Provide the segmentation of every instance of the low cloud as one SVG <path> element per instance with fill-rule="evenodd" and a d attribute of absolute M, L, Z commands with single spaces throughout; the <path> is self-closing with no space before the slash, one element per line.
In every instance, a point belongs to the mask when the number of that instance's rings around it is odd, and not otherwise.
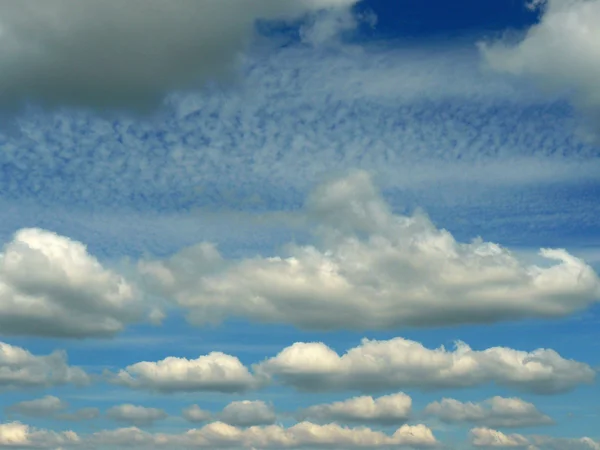
<path fill-rule="evenodd" d="M 0 446 L 11 448 L 54 448 L 76 444 L 80 442 L 79 436 L 74 431 L 57 432 L 46 430 L 40 430 L 18 422 L 11 422 L 9 423 L 0 424 Z"/>
<path fill-rule="evenodd" d="M 228 78 L 240 55 L 252 38 L 256 21 L 298 19 L 309 13 L 332 8 L 346 10 L 359 0 L 249 0 L 242 9 L 236 0 L 201 1 L 191 0 L 130 0 L 125 3 L 119 0 L 48 0 L 41 4 L 34 0 L 11 1 L 3 0 L 0 4 L 3 13 L 0 22 L 0 88 L 2 104 L 14 108 L 30 101 L 46 106 L 76 106 L 98 108 L 120 108 L 140 110 L 155 106 L 171 91 L 201 87 L 207 82 Z"/>
<path fill-rule="evenodd" d="M 509 428 L 526 427 L 555 424 L 552 419 L 538 410 L 535 405 L 518 398 L 505 398 L 497 396 L 479 403 L 464 403 L 454 399 L 446 398 L 439 402 L 430 403 L 425 409 L 426 413 L 436 416 L 445 423 L 466 423 L 477 424 L 491 428 Z"/>
<path fill-rule="evenodd" d="M 403 393 L 398 393 L 375 398 L 368 396 L 364 396 L 356 397 L 343 401 L 312 406 L 303 410 L 298 413 L 298 417 L 304 420 L 307 419 L 320 422 L 363 423 L 369 423 L 387 425 L 404 423 L 410 418 L 412 406 L 412 399 L 407 395 Z"/>
<path fill-rule="evenodd" d="M 183 417 L 190 422 L 198 423 L 207 422 L 212 418 L 212 414 L 208 411 L 203 410 L 197 405 L 192 405 L 183 409 L 182 414 Z"/>
<path fill-rule="evenodd" d="M 106 416 L 118 422 L 123 422 L 137 426 L 152 425 L 155 421 L 164 419 L 168 417 L 167 413 L 164 410 L 156 408 L 151 408 L 130 404 L 121 404 L 123 405 L 114 406 L 107 410 Z"/>
<path fill-rule="evenodd" d="M 220 421 L 233 426 L 242 427 L 246 427 L 268 425 L 274 424 L 276 420 L 276 415 L 273 406 L 262 401 L 236 401 L 229 404 L 225 407 L 218 417 Z"/>
<path fill-rule="evenodd" d="M 596 126 L 600 127 L 600 88 L 597 81 L 600 77 L 600 27 L 600 1 L 596 0 L 535 0 L 530 3 L 532 8 L 540 10 L 540 22 L 532 26 L 518 42 L 506 42 L 480 43 L 480 49 L 487 66 L 496 71 L 533 80 L 542 88 L 554 94 L 572 94 L 576 104 L 591 114 Z"/>
<path fill-rule="evenodd" d="M 134 388 L 166 393 L 173 392 L 192 392 L 207 391 L 228 393 L 241 392 L 257 388 L 260 384 L 260 380 L 250 373 L 238 358 L 219 352 L 214 352 L 196 359 L 169 357 L 157 362 L 140 362 L 129 366 L 115 374 L 106 373 L 112 383 Z"/>
<path fill-rule="evenodd" d="M 120 275 L 103 267 L 87 250 L 83 244 L 51 232 L 39 229 L 23 229 L 18 231 L 0 254 L 0 335 L 11 335 L 70 338 L 101 337 L 110 337 L 121 331 L 127 324 L 141 319 L 143 312 L 137 298 L 135 288 Z"/>
<path fill-rule="evenodd" d="M 564 358 L 551 349 L 540 349 L 528 352 L 502 347 L 495 347 L 479 351 L 471 349 L 466 343 L 458 342 L 454 350 L 444 348 L 430 349 L 417 342 L 401 338 L 388 340 L 375 340 L 363 339 L 360 345 L 340 355 L 322 343 L 296 343 L 284 349 L 277 355 L 254 366 L 256 372 L 303 391 L 329 391 L 356 390 L 364 392 L 375 392 L 390 389 L 416 388 L 427 390 L 474 387 L 491 383 L 537 394 L 554 394 L 568 391 L 582 384 L 593 383 L 596 372 L 587 364 Z"/>
<path fill-rule="evenodd" d="M 499 431 L 487 428 L 475 428 L 470 431 L 470 440 L 472 445 L 478 447 L 508 447 L 515 448 L 528 447 L 530 443 L 527 438 L 519 434 L 505 434 Z"/>
<path fill-rule="evenodd" d="M 541 249 L 540 256 L 549 263 L 541 266 L 528 264 L 500 245 L 477 238 L 469 243 L 458 243 L 448 231 L 437 228 L 424 214 L 405 216 L 393 214 L 365 172 L 356 172 L 346 177 L 328 182 L 315 190 L 306 202 L 306 215 L 317 223 L 314 245 L 287 245 L 283 256 L 263 257 L 229 261 L 222 256 L 214 245 L 203 243 L 184 250 L 165 261 L 141 261 L 138 268 L 146 278 L 147 289 L 170 299 L 189 311 L 188 319 L 195 324 L 219 323 L 230 317 L 240 317 L 262 323 L 283 323 L 310 330 L 369 329 L 394 329 L 400 327 L 428 327 L 497 322 L 527 318 L 555 318 L 567 316 L 597 303 L 600 298 L 600 281 L 593 269 L 582 260 L 561 249 Z"/>
<path fill-rule="evenodd" d="M 57 397 L 50 395 L 48 395 L 41 398 L 28 401 L 23 401 L 9 406 L 6 410 L 10 413 L 33 417 L 50 417 L 67 408 L 67 404 Z"/>
<path fill-rule="evenodd" d="M 57 351 L 45 356 L 36 356 L 24 349 L 19 347 L 0 342 L 0 390 L 7 390 L 29 388 L 44 388 L 66 384 L 86 385 L 91 381 L 88 376 L 81 368 L 69 366 L 65 352 Z"/>

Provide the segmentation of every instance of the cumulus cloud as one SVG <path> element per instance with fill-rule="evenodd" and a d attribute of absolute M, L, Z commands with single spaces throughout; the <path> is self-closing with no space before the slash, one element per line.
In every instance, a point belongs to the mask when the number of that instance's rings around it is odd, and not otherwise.
<path fill-rule="evenodd" d="M 308 13 L 333 8 L 346 10 L 359 0 L 252 0 L 244 2 L 243 9 L 236 0 L 178 0 L 167 2 L 160 0 L 132 0 L 125 3 L 118 0 L 48 0 L 41 5 L 35 0 L 12 1 L 4 0 L 0 3 L 3 13 L 0 22 L 0 88 L 2 103 L 17 106 L 24 101 L 33 101 L 46 106 L 68 105 L 102 108 L 130 108 L 141 109 L 157 104 L 169 91 L 196 87 L 227 75 L 251 38 L 256 20 L 284 20 L 301 18 Z"/>
<path fill-rule="evenodd" d="M 391 329 L 404 326 L 428 327 L 478 323 L 488 323 L 532 317 L 550 318 L 563 317 L 592 305 L 600 300 L 600 280 L 592 268 L 583 261 L 560 249 L 541 249 L 540 256 L 549 263 L 541 266 L 526 264 L 505 248 L 478 238 L 469 243 L 458 243 L 447 230 L 438 228 L 420 212 L 410 217 L 393 214 L 365 172 L 357 172 L 345 177 L 328 182 L 315 190 L 306 203 L 307 216 L 318 223 L 315 245 L 287 245 L 284 256 L 260 257 L 231 261 L 224 259 L 213 244 L 203 243 L 184 250 L 166 261 L 140 261 L 139 270 L 148 278 L 148 289 L 159 292 L 189 310 L 189 321 L 201 325 L 235 316 L 265 323 L 289 323 L 303 329 L 331 330 L 336 329 Z"/>
<path fill-rule="evenodd" d="M 125 422 L 137 426 L 150 425 L 158 420 L 165 419 L 168 415 L 164 410 L 156 408 L 151 408 L 130 404 L 121 404 L 123 405 L 114 406 L 107 410 L 106 416 L 118 422 Z"/>
<path fill-rule="evenodd" d="M 58 432 L 45 430 L 39 430 L 18 422 L 11 422 L 9 423 L 0 423 L 0 446 L 11 448 L 53 448 L 76 444 L 80 442 L 79 436 L 73 431 Z"/>
<path fill-rule="evenodd" d="M 572 93 L 577 104 L 592 111 L 600 118 L 600 88 L 597 81 L 600 77 L 600 0 L 543 0 L 531 2 L 531 6 L 540 10 L 541 17 L 539 22 L 530 28 L 522 39 L 516 43 L 500 42 L 479 44 L 482 54 L 488 66 L 495 70 L 513 75 L 527 77 L 537 82 L 546 90 L 562 93 Z"/>
<path fill-rule="evenodd" d="M 587 364 L 564 358 L 551 349 L 540 349 L 528 352 L 502 347 L 495 347 L 479 351 L 471 349 L 466 343 L 458 342 L 453 352 L 445 348 L 429 349 L 417 342 L 401 338 L 388 340 L 375 340 L 363 339 L 360 345 L 349 350 L 341 356 L 323 343 L 296 343 L 282 350 L 278 355 L 255 365 L 256 372 L 273 378 L 286 385 L 290 385 L 302 391 L 353 390 L 372 392 L 390 389 L 418 388 L 424 390 L 471 387 L 492 383 L 538 394 L 550 394 L 568 391 L 583 383 L 591 383 L 595 378 L 595 371 Z"/>
<path fill-rule="evenodd" d="M 57 351 L 45 356 L 36 356 L 24 349 L 19 347 L 0 342 L 0 389 L 15 389 L 39 387 L 48 387 L 70 383 L 78 385 L 84 385 L 90 382 L 88 375 L 81 368 L 69 366 L 65 352 Z"/>
<path fill-rule="evenodd" d="M 211 352 L 210 354 L 194 359 L 171 357 L 166 358 L 157 362 L 140 362 L 129 366 L 115 374 L 108 373 L 109 380 L 114 383 L 138 389 L 143 389 L 160 392 L 181 392 L 210 391 L 230 393 L 235 392 L 241 392 L 258 387 L 261 381 L 249 372 L 238 358 L 219 352 Z"/>
<path fill-rule="evenodd" d="M 549 425 L 555 423 L 552 419 L 538 410 L 535 405 L 518 398 L 505 398 L 497 396 L 479 403 L 464 402 L 449 398 L 445 398 L 438 402 L 430 403 L 424 411 L 428 414 L 435 415 L 445 423 L 476 423 L 486 427 L 494 428 L 499 427 L 510 428 Z"/>
<path fill-rule="evenodd" d="M 473 446 L 480 447 L 525 447 L 529 446 L 529 442 L 527 438 L 519 434 L 512 434 L 508 435 L 496 430 L 485 428 L 475 428 L 470 431 L 470 439 Z"/>
<path fill-rule="evenodd" d="M 95 407 L 85 407 L 87 408 L 82 408 L 71 413 L 58 414 L 57 419 L 68 421 L 76 421 L 91 420 L 99 417 L 100 413 L 99 409 Z"/>
<path fill-rule="evenodd" d="M 199 406 L 194 404 L 182 410 L 182 416 L 190 422 L 195 422 L 199 423 L 202 422 L 206 422 L 211 419 L 212 415 L 209 411 L 202 410 Z"/>
<path fill-rule="evenodd" d="M 301 419 L 306 419 L 315 420 L 321 422 L 364 423 L 385 424 L 385 425 L 402 423 L 407 421 L 411 415 L 412 403 L 412 399 L 407 395 L 403 393 L 396 393 L 375 398 L 368 396 L 355 397 L 344 401 L 337 402 L 312 406 L 299 412 L 298 415 Z"/>
<path fill-rule="evenodd" d="M 134 287 L 121 276 L 105 268 L 89 253 L 83 244 L 41 229 L 23 229 L 18 231 L 0 254 L 0 335 L 27 335 L 49 337 L 110 337 L 121 331 L 127 323 L 139 320 L 142 314 L 141 306 L 137 299 Z"/>
<path fill-rule="evenodd" d="M 265 425 L 270 425 L 275 423 L 276 419 L 276 415 L 273 406 L 262 401 L 253 401 L 245 400 L 243 401 L 236 401 L 232 402 L 225 407 L 218 417 L 220 421 L 233 426 L 241 427 L 245 427 Z"/>
<path fill-rule="evenodd" d="M 57 397 L 50 395 L 48 395 L 41 398 L 28 401 L 23 401 L 10 406 L 6 409 L 10 413 L 16 413 L 22 415 L 34 417 L 47 417 L 52 416 L 66 408 L 68 405 Z"/>
<path fill-rule="evenodd" d="M 423 425 L 403 426 L 390 435 L 364 427 L 356 428 L 348 428 L 333 424 L 325 425 L 318 425 L 308 422 L 302 422 L 288 428 L 274 425 L 263 427 L 238 428 L 221 422 L 213 422 L 199 429 L 192 429 L 181 435 L 150 434 L 135 428 L 96 432 L 91 441 L 97 444 L 112 445 L 176 445 L 184 447 L 215 448 L 360 448 L 418 447 L 435 446 L 437 442 L 430 429 Z"/>

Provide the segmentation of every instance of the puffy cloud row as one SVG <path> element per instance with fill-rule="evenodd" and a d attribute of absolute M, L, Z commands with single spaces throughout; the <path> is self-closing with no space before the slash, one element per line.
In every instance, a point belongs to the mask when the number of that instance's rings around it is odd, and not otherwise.
<path fill-rule="evenodd" d="M 155 362 L 147 361 L 135 363 L 116 373 L 105 372 L 111 383 L 157 392 L 197 392 L 201 391 L 240 392 L 256 389 L 271 383 L 277 383 L 303 391 L 333 391 L 354 390 L 364 392 L 376 392 L 394 389 L 415 388 L 425 390 L 474 387 L 490 383 L 539 394 L 551 394 L 569 391 L 579 385 L 590 383 L 595 379 L 596 372 L 587 364 L 567 359 L 550 349 L 540 349 L 528 352 L 502 347 L 474 350 L 460 341 L 454 350 L 444 348 L 430 349 L 417 342 L 401 338 L 387 340 L 362 340 L 361 344 L 340 355 L 323 343 L 296 343 L 284 349 L 276 355 L 252 366 L 251 371 L 236 357 L 217 352 L 193 359 L 169 357 Z"/>
<path fill-rule="evenodd" d="M 0 333 L 7 335 L 29 335 L 59 337 L 109 337 L 119 332 L 128 324 L 144 320 L 160 321 L 163 316 L 149 299 L 158 294 L 187 310 L 190 321 L 199 325 L 238 316 L 261 323 L 288 323 L 304 329 L 390 329 L 406 326 L 427 327 L 476 323 L 487 323 L 531 317 L 562 317 L 583 309 L 597 302 L 600 297 L 600 280 L 590 266 L 563 250 L 542 249 L 541 255 L 554 263 L 547 266 L 526 265 L 505 248 L 478 239 L 470 243 L 459 243 L 446 231 L 435 226 L 421 213 L 410 217 L 393 214 L 364 171 L 323 184 L 307 199 L 306 216 L 316 222 L 316 246 L 288 246 L 286 256 L 227 261 L 212 244 L 204 243 L 183 250 L 165 261 L 140 261 L 137 267 L 146 281 L 141 288 L 121 275 L 104 267 L 79 242 L 37 228 L 18 231 L 0 254 Z"/>
<path fill-rule="evenodd" d="M 488 428 L 473 428 L 470 433 L 470 443 L 476 447 L 493 448 L 520 448 L 530 450 L 600 450 L 600 442 L 594 440 L 588 437 L 578 438 L 559 438 L 544 436 L 533 436 L 527 437 L 520 434 L 506 434 L 496 430 Z"/>
<path fill-rule="evenodd" d="M 274 408 L 272 404 L 268 404 L 263 401 L 256 401 L 245 400 L 241 401 L 234 401 L 227 405 L 220 414 L 214 415 L 208 411 L 203 410 L 197 405 L 191 405 L 183 410 L 182 414 L 185 419 L 191 422 L 199 423 L 217 419 L 218 421 L 232 426 L 243 427 L 270 425 L 275 423 L 277 417 Z"/>
<path fill-rule="evenodd" d="M 192 429 L 180 435 L 154 434 L 146 432 L 134 427 L 100 431 L 89 436 L 81 437 L 71 431 L 62 433 L 32 429 L 18 422 L 0 425 L 0 446 L 47 448 L 63 445 L 75 445 L 79 444 L 97 446 L 134 447 L 147 447 L 243 448 L 360 448 L 423 447 L 436 446 L 438 442 L 429 428 L 423 425 L 408 426 L 404 425 L 390 435 L 364 427 L 356 428 L 348 428 L 333 424 L 319 425 L 308 422 L 301 422 L 289 428 L 273 425 L 265 427 L 253 427 L 242 429 L 220 422 L 215 422 L 198 429 Z"/>
<path fill-rule="evenodd" d="M 169 2 L 158 0 L 131 0 L 125 4 L 118 0 L 48 0 L 41 5 L 35 0 L 12 1 L 2 0 L 0 4 L 3 13 L 0 22 L 0 90 L 3 105 L 18 106 L 23 102 L 32 100 L 45 106 L 71 105 L 84 107 L 142 109 L 157 104 L 165 95 L 174 90 L 198 87 L 211 80 L 226 78 L 251 38 L 256 20 L 278 20 L 297 19 L 313 11 L 334 8 L 345 11 L 359 0 L 248 0 L 241 9 L 237 0 L 180 0 Z M 336 21 L 327 28 L 335 30 Z"/>
<path fill-rule="evenodd" d="M 523 38 L 516 42 L 500 42 L 479 44 L 483 56 L 489 67 L 497 71 L 532 79 L 544 89 L 556 93 L 574 93 L 576 103 L 586 110 L 590 110 L 596 120 L 600 119 L 600 90 L 597 81 L 600 77 L 600 0 L 534 0 L 530 2 L 532 8 L 540 9 L 541 17 L 540 21 L 529 29 Z"/>
<path fill-rule="evenodd" d="M 542 249 L 540 253 L 550 264 L 542 266 L 526 264 L 509 251 L 496 244 L 477 239 L 469 243 L 458 243 L 447 230 L 437 228 L 427 217 L 418 213 L 411 217 L 393 214 L 365 172 L 357 172 L 329 182 L 316 189 L 306 202 L 306 215 L 317 224 L 315 245 L 287 245 L 284 256 L 262 257 L 230 261 L 223 258 L 212 244 L 202 243 L 187 249 L 164 261 L 141 261 L 138 269 L 149 278 L 147 288 L 175 301 L 189 312 L 190 322 L 200 325 L 222 321 L 233 316 L 264 323 L 288 323 L 303 329 L 331 330 L 336 329 L 390 329 L 408 326 L 428 327 L 493 322 L 531 317 L 554 318 L 568 315 L 596 303 L 600 298 L 600 280 L 592 268 L 583 261 L 560 249 Z"/>
<path fill-rule="evenodd" d="M 498 427 L 511 428 L 554 424 L 552 419 L 538 410 L 535 405 L 524 401 L 518 398 L 505 398 L 497 396 L 480 403 L 464 403 L 447 397 L 438 402 L 433 402 L 426 407 L 425 412 L 435 416 L 447 423 L 477 423 L 487 427 L 494 428 Z"/>
<path fill-rule="evenodd" d="M 36 356 L 24 349 L 0 341 L 0 390 L 7 390 L 37 387 L 48 387 L 70 383 L 78 385 L 84 385 L 90 383 L 90 378 L 81 368 L 69 366 L 65 352 L 57 351 L 45 356 Z M 48 403 L 52 403 L 51 399 Z"/>

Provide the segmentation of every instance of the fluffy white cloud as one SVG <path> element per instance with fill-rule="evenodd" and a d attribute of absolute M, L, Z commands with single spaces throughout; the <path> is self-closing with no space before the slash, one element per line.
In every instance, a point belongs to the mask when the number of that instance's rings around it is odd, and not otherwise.
<path fill-rule="evenodd" d="M 503 427 L 524 427 L 553 424 L 554 422 L 551 418 L 538 410 L 535 405 L 518 398 L 505 398 L 497 396 L 480 403 L 464 403 L 454 399 L 446 398 L 439 402 L 433 402 L 426 407 L 425 412 L 436 416 L 448 423 L 476 423 L 490 428 Z"/>
<path fill-rule="evenodd" d="M 106 416 L 114 420 L 139 426 L 151 424 L 158 420 L 164 419 L 168 416 L 164 410 L 156 408 L 151 408 L 130 404 L 121 404 L 123 405 L 114 406 L 107 410 Z"/>
<path fill-rule="evenodd" d="M 131 0 L 125 3 L 119 0 L 48 0 L 41 4 L 34 0 L 13 1 L 1 0 L 0 5 L 3 13 L 0 22 L 0 87 L 3 103 L 16 106 L 23 101 L 33 101 L 52 106 L 65 104 L 88 107 L 131 107 L 139 109 L 156 104 L 165 94 L 174 89 L 194 88 L 208 81 L 227 75 L 251 37 L 257 20 L 295 19 L 313 11 L 329 8 L 347 9 L 359 0 L 247 0 L 241 8 L 238 0 L 177 0 L 166 2 L 159 0 Z"/>
<path fill-rule="evenodd" d="M 58 337 L 109 337 L 121 331 L 126 324 L 140 319 L 142 311 L 133 286 L 121 276 L 105 268 L 89 254 L 83 244 L 41 229 L 23 229 L 18 231 L 0 254 L 0 335 L 28 335 Z"/>
<path fill-rule="evenodd" d="M 43 356 L 36 356 L 24 349 L 19 347 L 0 342 L 0 389 L 14 389 L 36 387 L 47 387 L 70 383 L 81 385 L 89 383 L 89 377 L 82 369 L 68 365 L 66 353 L 59 351 Z"/>
<path fill-rule="evenodd" d="M 47 395 L 42 398 L 27 401 L 23 401 L 10 406 L 7 409 L 8 412 L 35 417 L 45 417 L 52 416 L 66 408 L 68 405 L 57 397 L 51 395 Z"/>
<path fill-rule="evenodd" d="M 341 356 L 323 343 L 296 343 L 284 349 L 277 355 L 255 366 L 256 372 L 272 377 L 282 383 L 306 391 L 344 390 L 349 389 L 374 392 L 389 389 L 418 388 L 426 390 L 448 388 L 472 387 L 492 382 L 497 384 L 535 393 L 557 393 L 567 391 L 583 383 L 591 383 L 595 377 L 595 371 L 587 364 L 565 359 L 551 349 L 540 349 L 530 352 L 501 347 L 495 347 L 480 351 L 472 350 L 466 343 L 458 342 L 453 352 L 444 348 L 429 349 L 417 342 L 399 338 L 384 341 L 363 339 L 360 345 L 349 350 Z"/>
<path fill-rule="evenodd" d="M 52 431 L 35 429 L 19 422 L 12 422 L 8 423 L 0 423 L 0 447 L 17 448 L 56 448 L 62 446 L 77 444 L 81 441 L 79 437 L 74 431 L 56 432 Z"/>
<path fill-rule="evenodd" d="M 335 424 L 319 425 L 308 422 L 301 422 L 287 429 L 279 426 L 273 425 L 265 427 L 252 427 L 245 429 L 238 428 L 219 422 L 215 422 L 197 430 L 190 430 L 185 436 L 187 442 L 196 446 L 212 448 L 227 445 L 233 447 L 239 446 L 249 448 L 296 448 L 300 447 L 319 448 L 384 448 L 392 446 L 430 446 L 438 444 L 431 430 L 423 425 L 408 426 L 404 425 L 391 436 L 365 427 L 353 428 L 342 427 Z"/>
<path fill-rule="evenodd" d="M 485 428 L 475 428 L 470 431 L 470 439 L 473 446 L 480 447 L 526 447 L 530 444 L 527 438 L 519 434 L 512 434 L 508 435 L 496 430 Z"/>
<path fill-rule="evenodd" d="M 219 415 L 218 418 L 221 422 L 238 427 L 245 427 L 265 425 L 270 425 L 276 422 L 276 415 L 273 406 L 262 401 L 251 401 L 245 400 L 243 401 L 234 401 L 227 405 Z"/>
<path fill-rule="evenodd" d="M 600 88 L 597 81 L 600 77 L 600 0 L 533 0 L 532 7 L 541 9 L 541 17 L 540 22 L 530 28 L 522 40 L 516 43 L 499 42 L 491 44 L 479 44 L 483 55 L 488 65 L 495 70 L 519 76 L 524 76 L 534 79 L 545 89 L 560 93 L 569 92 L 574 94 L 577 103 L 585 108 L 591 108 L 595 113 L 600 113 Z"/>
<path fill-rule="evenodd" d="M 392 214 L 365 172 L 356 172 L 346 177 L 334 180 L 316 189 L 307 202 L 307 215 L 318 223 L 316 246 L 288 245 L 285 256 L 226 261 L 214 246 L 205 243 L 186 249 L 165 261 L 141 261 L 138 269 L 148 277 L 148 289 L 156 290 L 190 311 L 188 317 L 195 325 L 221 321 L 230 316 L 238 316 L 265 323 L 290 323 L 304 329 L 389 329 L 404 326 L 426 327 L 475 323 L 487 323 L 531 317 L 553 318 L 565 316 L 594 304 L 600 299 L 600 280 L 592 268 L 583 261 L 560 249 L 542 249 L 540 254 L 549 264 L 541 266 L 526 264 L 510 252 L 496 244 L 477 239 L 469 243 L 458 243 L 447 230 L 439 229 L 422 213 L 409 217 Z"/>
<path fill-rule="evenodd" d="M 410 417 L 412 406 L 412 399 L 407 395 L 403 393 L 397 393 L 376 398 L 365 396 L 356 397 L 343 401 L 327 404 L 315 405 L 299 412 L 298 416 L 304 419 L 316 420 L 320 422 L 328 422 L 332 421 L 350 423 L 398 424 L 407 421 Z"/>
<path fill-rule="evenodd" d="M 162 392 L 181 392 L 206 391 L 229 392 L 241 392 L 258 387 L 261 381 L 250 373 L 238 358 L 219 352 L 211 352 L 210 354 L 194 359 L 171 357 L 166 358 L 157 362 L 140 362 L 129 366 L 115 374 L 108 374 L 111 382 L 134 388 Z"/>
<path fill-rule="evenodd" d="M 182 410 L 182 416 L 187 420 L 191 422 L 205 422 L 211 419 L 212 415 L 209 411 L 202 410 L 198 405 L 192 405 Z"/>

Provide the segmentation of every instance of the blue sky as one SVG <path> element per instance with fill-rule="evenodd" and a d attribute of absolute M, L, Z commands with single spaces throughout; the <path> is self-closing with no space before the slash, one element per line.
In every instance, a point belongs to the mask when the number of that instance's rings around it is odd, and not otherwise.
<path fill-rule="evenodd" d="M 549 0 L 532 6 L 516 0 L 461 1 L 347 0 L 224 1 L 192 0 L 142 2 L 49 0 L 44 7 L 0 1 L 4 18 L 0 19 L 0 101 L 4 125 L 0 138 L 0 387 L 0 447 L 13 448 L 306 448 L 448 448 L 600 449 L 597 327 L 600 319 L 600 177 L 599 145 L 600 0 Z"/>

